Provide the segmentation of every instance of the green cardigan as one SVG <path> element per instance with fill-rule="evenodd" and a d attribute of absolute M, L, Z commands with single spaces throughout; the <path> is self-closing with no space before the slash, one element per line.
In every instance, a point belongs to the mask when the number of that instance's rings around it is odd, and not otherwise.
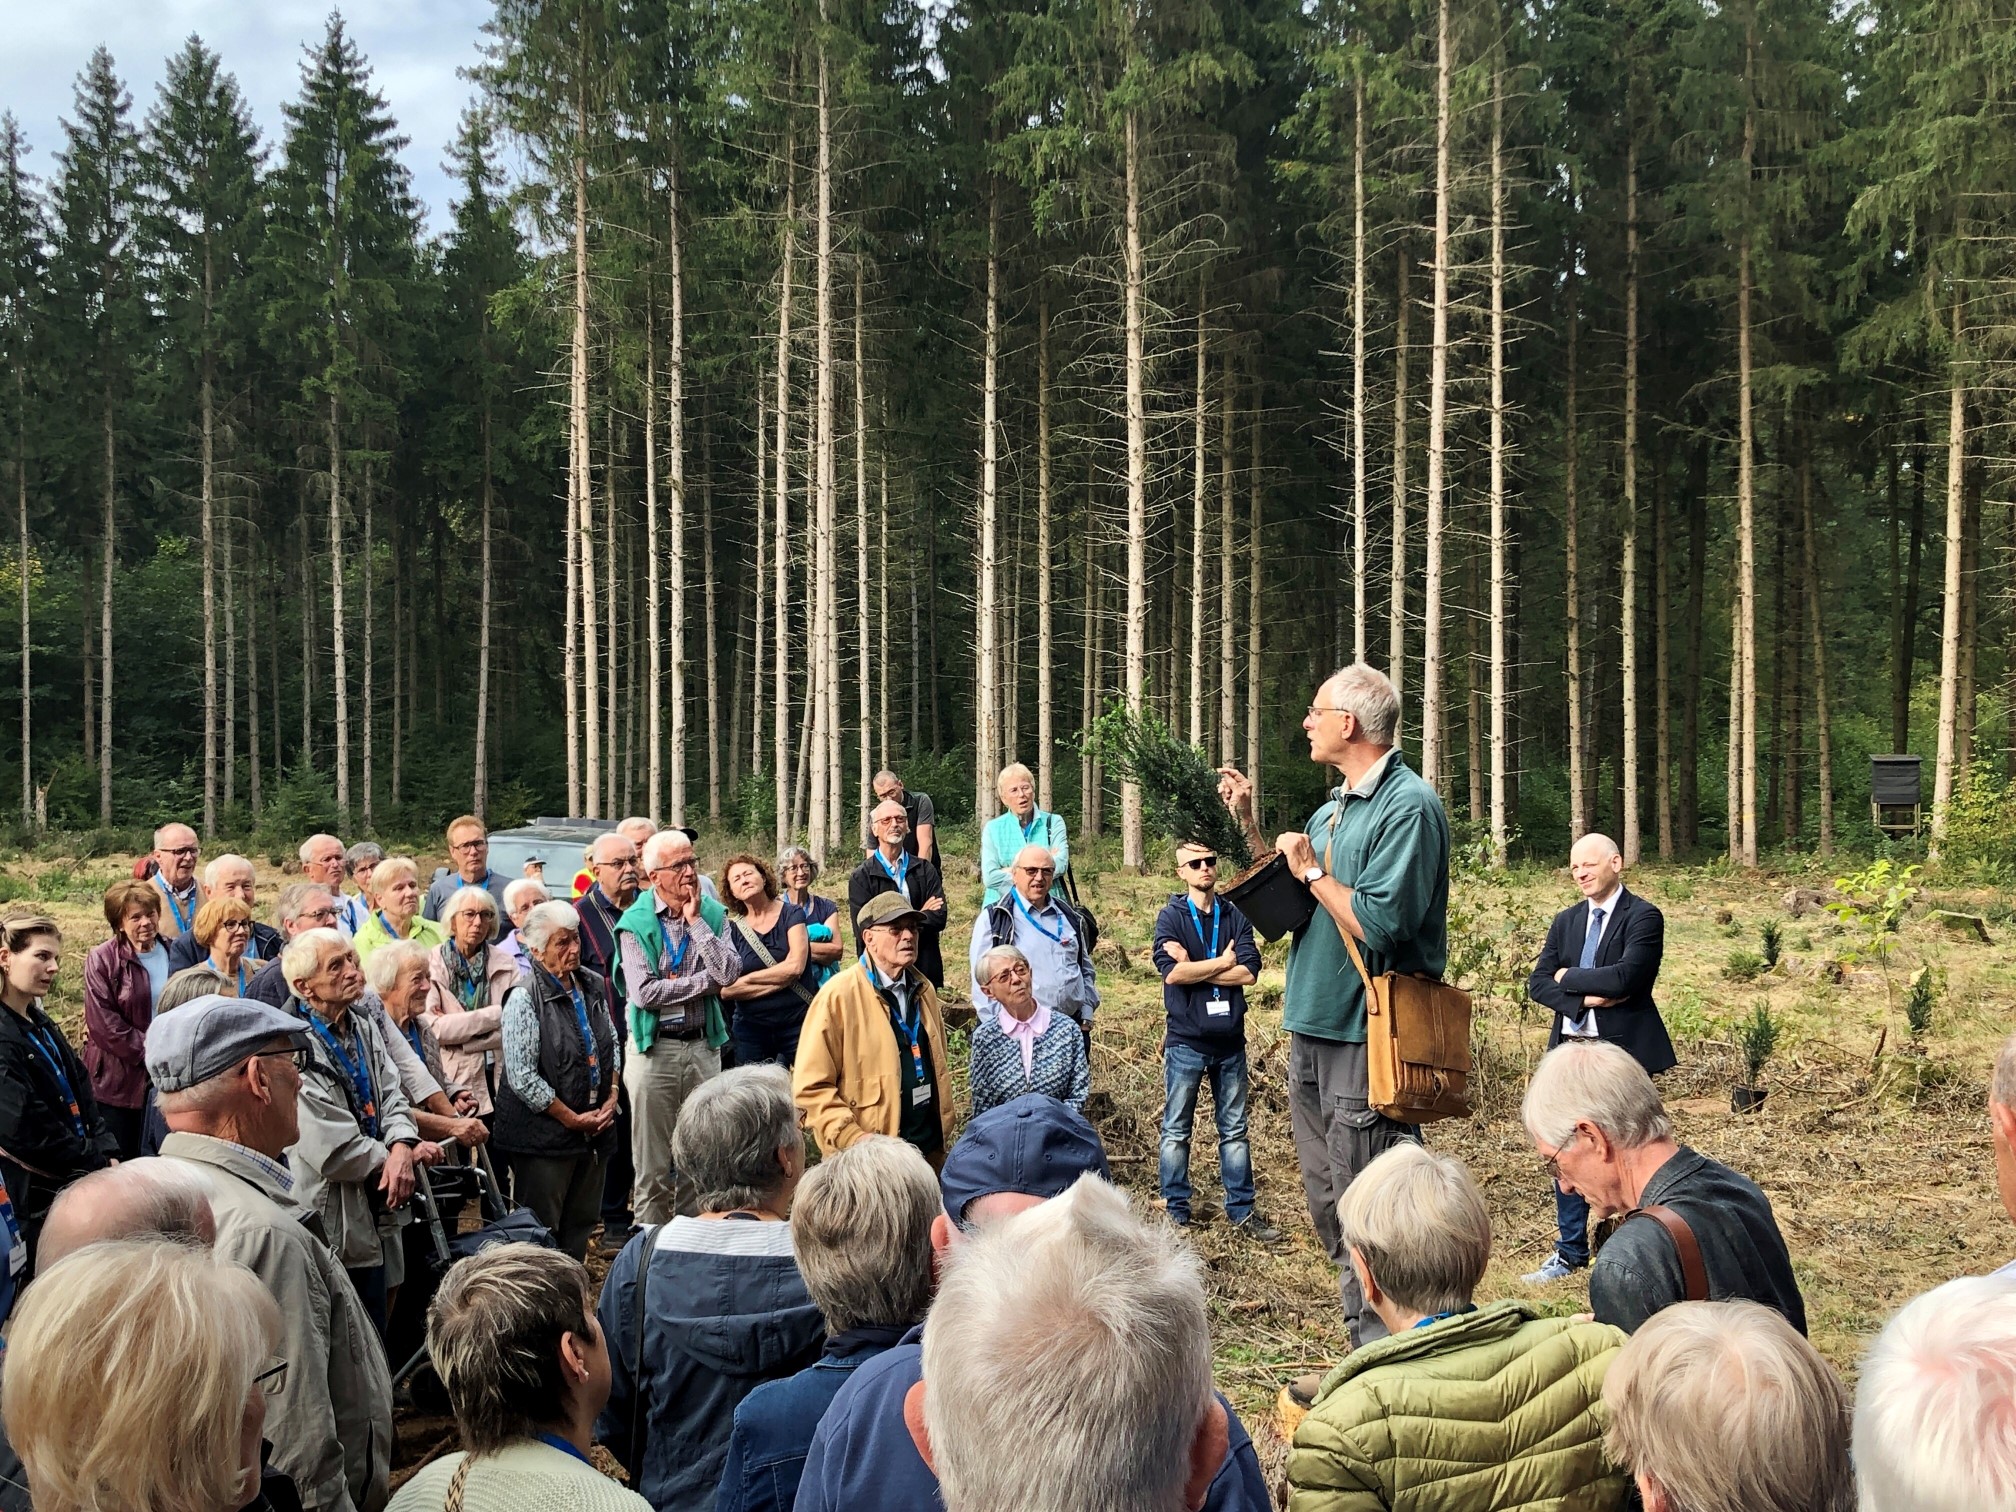
<path fill-rule="evenodd" d="M 663 935 L 660 929 L 653 890 L 645 889 L 619 917 L 615 933 L 634 937 L 655 974 L 659 966 L 663 948 Z M 632 1045 L 641 1053 L 648 1053 L 654 1046 L 658 1030 L 658 1015 L 631 1002 L 626 1013 Z M 730 1036 L 718 995 L 711 995 L 705 999 L 705 1039 L 710 1047 L 718 1050 L 726 1045 Z M 724 905 L 702 894 L 700 902 L 701 920 L 718 936 L 726 926 L 727 914 Z M 620 983 L 617 990 L 627 999 L 629 994 Z M 621 973 L 619 937 L 617 971 Z"/>
<path fill-rule="evenodd" d="M 1604 1375 L 1626 1337 L 1612 1326 L 1542 1316 L 1530 1302 L 1505 1301 L 1373 1343 L 1349 1355 L 1324 1381 L 1312 1409 L 1295 1433 L 1289 1464 L 1290 1512 L 1608 1512 L 1624 1507 L 1631 1480 L 1603 1454 L 1601 1392 Z"/>

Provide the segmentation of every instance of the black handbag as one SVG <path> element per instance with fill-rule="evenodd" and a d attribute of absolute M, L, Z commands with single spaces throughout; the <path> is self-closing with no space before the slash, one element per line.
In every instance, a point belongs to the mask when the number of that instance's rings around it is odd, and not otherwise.
<path fill-rule="evenodd" d="M 1062 905 L 1071 916 L 1084 952 L 1089 959 L 1101 934 L 1096 916 L 1080 899 L 1073 872 L 1067 869 L 1062 876 L 1064 895 Z"/>

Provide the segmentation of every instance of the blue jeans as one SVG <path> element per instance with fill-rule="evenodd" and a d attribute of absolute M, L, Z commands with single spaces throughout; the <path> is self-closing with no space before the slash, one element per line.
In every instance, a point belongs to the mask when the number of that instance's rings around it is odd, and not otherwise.
<path fill-rule="evenodd" d="M 1190 1145 L 1200 1087 L 1207 1074 L 1210 1079 L 1219 1138 L 1219 1159 L 1226 1217 L 1236 1223 L 1251 1214 L 1255 1201 L 1247 1123 L 1248 1067 L 1244 1049 L 1213 1058 L 1178 1043 L 1165 1046 L 1165 1108 L 1160 1137 L 1159 1178 L 1161 1192 L 1171 1218 L 1188 1220 L 1192 1190 L 1189 1180 Z"/>
<path fill-rule="evenodd" d="M 1578 1194 L 1566 1192 L 1557 1183 L 1555 1187 L 1558 1233 L 1556 1250 L 1562 1260 L 1572 1266 L 1586 1266 L 1590 1259 L 1588 1232 L 1589 1210 L 1587 1202 Z"/>
<path fill-rule="evenodd" d="M 802 1021 L 780 1025 L 749 1021 L 738 1014 L 731 1027 L 735 1064 L 741 1066 L 776 1064 L 788 1069 L 792 1067 L 802 1028 Z"/>

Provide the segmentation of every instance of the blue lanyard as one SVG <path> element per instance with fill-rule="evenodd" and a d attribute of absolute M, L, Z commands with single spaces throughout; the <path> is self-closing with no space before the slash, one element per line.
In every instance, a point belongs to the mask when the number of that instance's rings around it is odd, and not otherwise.
<path fill-rule="evenodd" d="M 589 1071 L 591 1086 L 591 1097 L 599 1105 L 601 1084 L 600 1062 L 583 995 L 579 988 L 562 984 L 554 976 L 553 981 L 567 991 L 572 1003 Z"/>
<path fill-rule="evenodd" d="M 379 1131 L 375 1095 L 366 1066 L 349 1056 L 327 1025 L 304 1009 L 309 1025 L 340 1064 L 349 1078 L 359 1105 L 358 1114 L 360 1127 L 368 1138 L 377 1139 Z"/>
<path fill-rule="evenodd" d="M 583 1454 L 576 1446 L 560 1436 L 544 1432 L 540 1432 L 535 1435 L 536 1439 L 550 1447 L 572 1456 L 586 1464 L 592 1464 L 587 1455 Z"/>
<path fill-rule="evenodd" d="M 157 873 L 154 881 L 166 900 L 180 932 L 187 934 L 193 926 L 193 898 L 190 913 L 186 915 L 174 892 Z"/>
<path fill-rule="evenodd" d="M 237 987 L 237 996 L 243 998 L 246 994 L 247 981 L 244 966 L 242 960 L 236 969 Z M 211 963 L 214 969 L 214 956 Z"/>
<path fill-rule="evenodd" d="M 675 976 L 682 966 L 692 941 L 691 931 L 683 935 L 675 952 L 669 930 L 669 924 L 663 915 L 658 915 L 658 921 L 663 951 L 670 960 L 661 960 L 660 969 Z"/>
<path fill-rule="evenodd" d="M 1474 1312 L 1478 1309 L 1472 1304 L 1422 1318 L 1412 1327 L 1418 1330 L 1457 1315 Z"/>
<path fill-rule="evenodd" d="M 1054 931 L 1047 926 L 1032 913 L 1017 890 L 1010 890 L 1016 907 L 1027 920 L 1044 936 L 1061 945 L 1065 940 L 1068 927 L 1060 921 L 1059 927 Z"/>
<path fill-rule="evenodd" d="M 417 1020 L 410 1020 L 402 1027 L 402 1032 L 417 1059 L 424 1064 L 425 1060 L 424 1042 Z"/>
<path fill-rule="evenodd" d="M 883 994 L 889 1007 L 891 1020 L 897 1031 L 908 1042 L 916 1084 L 925 1082 L 925 1067 L 922 1053 L 921 1008 L 912 994 L 909 1023 L 905 1023 L 900 1010 L 898 994 L 894 990 L 894 981 L 884 984 L 878 971 L 869 963 L 870 979 Z"/>
<path fill-rule="evenodd" d="M 66 1104 L 73 1131 L 77 1138 L 89 1141 L 75 1090 L 64 1066 L 58 1047 L 44 1040 L 42 1027 L 32 1024 L 27 1027 L 31 1043 L 57 1080 Z"/>
<path fill-rule="evenodd" d="M 1208 957 L 1214 959 L 1219 955 L 1220 905 L 1214 894 L 1211 916 L 1211 932 L 1208 950 Z M 1186 894 L 1185 901 L 1195 925 L 1200 944 L 1204 941 L 1202 917 L 1192 898 Z"/>
<path fill-rule="evenodd" d="M 1030 820 L 1021 826 L 1022 836 L 1025 842 L 1033 842 L 1033 836 L 1039 825 L 1043 826 L 1043 831 L 1047 837 L 1047 826 L 1049 817 L 1038 808 L 1033 810 Z"/>
<path fill-rule="evenodd" d="M 906 851 L 900 858 L 900 866 L 892 868 L 878 846 L 874 854 L 884 870 L 896 884 L 898 891 L 905 894 L 907 899 L 906 885 L 907 873 L 910 865 L 911 857 Z"/>
<path fill-rule="evenodd" d="M 406 938 L 392 927 L 386 919 L 381 909 L 376 912 L 375 916 L 387 935 L 395 941 Z"/>

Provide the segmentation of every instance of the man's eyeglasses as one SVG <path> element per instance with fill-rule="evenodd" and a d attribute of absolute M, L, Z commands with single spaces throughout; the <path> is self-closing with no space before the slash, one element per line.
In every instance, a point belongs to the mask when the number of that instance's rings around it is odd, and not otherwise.
<path fill-rule="evenodd" d="M 305 911 L 296 917 L 325 924 L 333 922 L 340 917 L 340 911 L 333 906 L 315 910 Z"/>
<path fill-rule="evenodd" d="M 1180 866 L 1185 869 L 1199 870 L 1217 868 L 1219 858 L 1215 855 L 1205 855 L 1191 858 L 1181 862 Z"/>
<path fill-rule="evenodd" d="M 457 843 L 451 847 L 452 851 L 465 853 L 483 850 L 487 850 L 488 842 L 486 837 Z"/>
<path fill-rule="evenodd" d="M 249 1059 L 282 1058 L 290 1060 L 297 1071 L 305 1071 L 311 1062 L 311 1051 L 305 1047 L 293 1047 L 287 1049 L 254 1053 Z"/>
<path fill-rule="evenodd" d="M 253 1377 L 253 1383 L 261 1388 L 266 1396 L 277 1396 L 284 1390 L 288 1369 L 288 1362 L 283 1359 L 276 1361 Z"/>
<path fill-rule="evenodd" d="M 1329 713 L 1343 714 L 1352 712 L 1344 709 L 1327 706 L 1309 705 L 1306 711 L 1305 717 L 1313 717 Z"/>
<path fill-rule="evenodd" d="M 672 872 L 697 871 L 697 862 L 690 857 L 683 860 L 669 862 L 654 870 L 654 875 L 660 872 Z"/>
<path fill-rule="evenodd" d="M 196 856 L 199 852 L 199 846 L 194 845 L 166 848 L 160 853 L 168 856 L 181 857 Z"/>

